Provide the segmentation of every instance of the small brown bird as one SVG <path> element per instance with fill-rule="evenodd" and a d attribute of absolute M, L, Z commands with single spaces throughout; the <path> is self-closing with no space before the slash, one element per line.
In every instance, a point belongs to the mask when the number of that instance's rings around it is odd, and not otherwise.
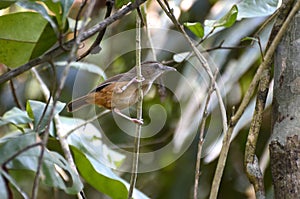
<path fill-rule="evenodd" d="M 127 72 L 114 76 L 110 78 L 103 82 L 94 89 L 84 96 L 76 99 L 67 104 L 68 112 L 72 112 L 78 110 L 83 107 L 90 104 L 95 104 L 99 106 L 104 108 L 109 109 L 126 118 L 126 120 L 130 118 L 119 111 L 134 104 L 138 101 L 138 81 L 136 78 L 136 67 L 134 67 Z M 141 64 L 141 68 L 142 76 L 143 76 L 142 85 L 143 95 L 146 95 L 150 89 L 154 81 L 161 75 L 165 72 L 170 71 L 177 71 L 173 68 L 154 61 L 148 61 Z M 134 120 L 134 122 L 141 122 Z M 132 120 L 132 118 L 129 119 Z"/>

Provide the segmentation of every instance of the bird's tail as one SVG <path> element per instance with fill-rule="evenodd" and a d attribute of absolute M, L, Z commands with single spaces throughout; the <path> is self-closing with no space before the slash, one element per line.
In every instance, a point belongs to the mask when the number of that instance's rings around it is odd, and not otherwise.
<path fill-rule="evenodd" d="M 68 103 L 67 107 L 67 111 L 69 112 L 73 112 L 78 110 L 89 104 L 87 101 L 88 97 L 87 95 L 82 97 L 81 97 L 74 100 Z"/>

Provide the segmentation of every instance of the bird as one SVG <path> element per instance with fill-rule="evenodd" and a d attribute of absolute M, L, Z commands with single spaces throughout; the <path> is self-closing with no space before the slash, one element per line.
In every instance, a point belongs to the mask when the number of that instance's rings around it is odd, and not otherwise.
<path fill-rule="evenodd" d="M 85 95 L 76 99 L 72 101 L 67 104 L 67 111 L 72 112 L 76 111 L 88 105 L 93 104 L 113 111 L 119 115 L 136 123 L 141 123 L 143 122 L 133 118 L 131 118 L 120 112 L 120 110 L 127 108 L 137 103 L 138 99 L 138 83 L 141 82 L 144 97 L 147 94 L 155 80 L 164 73 L 170 71 L 176 71 L 176 69 L 172 67 L 168 66 L 156 61 L 146 61 L 141 64 L 141 69 L 142 79 L 137 79 L 136 66 L 132 68 L 128 71 L 124 73 L 119 74 L 109 78 L 105 81 L 101 83 L 95 88 Z"/>

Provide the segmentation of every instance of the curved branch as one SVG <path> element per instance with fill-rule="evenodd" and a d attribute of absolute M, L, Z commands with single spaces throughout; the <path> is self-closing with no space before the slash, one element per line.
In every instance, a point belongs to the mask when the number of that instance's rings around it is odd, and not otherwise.
<path fill-rule="evenodd" d="M 4 74 L 0 76 L 0 84 L 1 84 L 25 72 L 29 70 L 33 67 L 42 63 L 49 61 L 65 52 L 60 46 L 58 46 L 51 50 L 47 53 L 40 57 L 34 59 L 23 65 Z M 81 42 L 89 38 L 98 32 L 104 29 L 111 24 L 121 18 L 125 15 L 131 11 L 135 9 L 140 5 L 147 1 L 145 0 L 138 0 L 130 4 L 124 8 L 120 10 L 111 16 L 107 18 L 98 24 L 97 24 L 86 31 L 84 32 L 80 41 Z M 75 40 L 73 39 L 64 44 L 64 45 L 67 49 L 71 48 L 74 44 Z"/>

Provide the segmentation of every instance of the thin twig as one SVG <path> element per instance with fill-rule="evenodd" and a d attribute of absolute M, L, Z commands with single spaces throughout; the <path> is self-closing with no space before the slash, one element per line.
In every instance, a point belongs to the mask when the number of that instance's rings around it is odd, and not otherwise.
<path fill-rule="evenodd" d="M 49 118 L 49 120 L 45 131 L 42 143 L 43 145 L 38 161 L 38 167 L 37 169 L 33 187 L 32 192 L 32 199 L 36 199 L 37 197 L 38 190 L 39 180 L 41 169 L 43 159 L 46 146 L 49 136 L 50 123 L 54 117 L 54 111 L 58 100 L 67 78 L 71 63 L 73 61 L 76 59 L 76 53 L 80 44 L 81 40 L 82 42 L 83 35 L 85 28 L 85 24 L 89 16 L 90 16 L 96 0 L 92 0 L 89 5 L 86 12 L 85 13 L 81 29 L 79 31 L 78 36 L 75 41 L 68 58 L 66 67 L 65 68 L 63 72 L 60 84 L 56 92 L 53 100 L 53 104 Z"/>
<path fill-rule="evenodd" d="M 90 54 L 90 53 L 94 54 L 100 51 L 101 50 L 100 43 L 101 42 L 106 31 L 106 26 L 104 29 L 100 30 L 97 36 L 97 37 L 93 43 L 87 51 L 80 56 L 77 60 L 78 61 L 82 60 L 84 58 Z M 105 16 L 105 19 L 109 17 L 111 14 L 114 3 L 114 0 L 107 0 L 106 3 L 107 8 Z"/>
<path fill-rule="evenodd" d="M 206 59 L 205 58 L 197 48 L 186 33 L 183 27 L 177 20 L 174 15 L 173 16 L 172 10 L 169 6 L 168 2 L 165 0 L 164 1 L 167 7 L 167 9 L 164 5 L 161 1 L 162 0 L 157 0 L 161 7 L 164 11 L 169 17 L 183 35 L 187 41 L 190 45 L 198 60 L 201 64 L 202 66 L 205 70 L 211 80 L 213 80 L 214 79 L 213 74 Z M 225 106 L 223 101 L 221 93 L 219 89 L 218 84 L 214 83 L 215 87 L 216 95 L 219 102 L 220 109 L 221 113 L 222 119 L 223 132 L 226 132 L 227 128 L 227 118 Z"/>
<path fill-rule="evenodd" d="M 83 0 L 83 2 L 81 4 L 75 20 L 74 35 L 74 39 L 76 39 L 77 35 L 77 30 L 78 24 L 80 17 L 81 14 L 83 10 L 87 3 L 87 0 Z"/>
<path fill-rule="evenodd" d="M 142 6 L 144 7 L 144 11 L 146 15 L 145 24 L 147 38 L 151 49 L 152 57 L 153 61 L 156 61 L 157 59 L 157 58 L 153 42 L 151 34 L 148 23 L 149 20 L 146 18 L 148 17 L 147 12 L 147 7 L 146 5 Z"/>
<path fill-rule="evenodd" d="M 202 150 L 204 138 L 204 133 L 206 122 L 206 120 L 209 114 L 208 113 L 208 107 L 211 96 L 214 90 L 214 85 L 213 83 L 215 82 L 217 74 L 217 72 L 214 76 L 214 81 L 212 80 L 211 80 L 209 89 L 207 95 L 207 97 L 204 103 L 205 105 L 203 113 L 203 117 L 200 126 L 199 138 L 198 145 L 198 149 L 197 156 L 195 173 L 194 188 L 194 199 L 197 199 L 198 197 L 198 188 L 200 173 L 200 167 Z"/>
<path fill-rule="evenodd" d="M 65 138 L 62 137 L 61 123 L 58 115 L 55 115 L 54 117 L 54 121 L 56 125 L 56 132 L 63 151 L 67 161 L 75 174 L 79 176 L 79 174 L 77 170 L 73 159 L 71 154 L 69 146 Z M 38 81 L 45 98 L 47 101 L 47 105 L 53 101 L 51 94 L 45 83 L 42 79 L 38 73 L 35 69 L 35 68 L 30 69 L 32 70 L 35 76 L 35 77 Z M 56 85 L 56 81 L 53 81 L 53 90 L 55 90 Z M 83 198 L 85 198 L 84 193 L 83 191 L 80 191 L 80 195 L 81 194 Z M 52 72 L 54 72 L 54 76 L 56 76 L 55 71 Z M 41 122 L 43 116 L 42 116 L 40 120 Z M 47 108 L 44 109 L 47 110 Z M 77 197 L 80 198 L 80 196 Z"/>
<path fill-rule="evenodd" d="M 138 92 L 137 113 L 137 119 L 141 121 L 142 119 L 142 105 L 143 97 L 142 82 L 143 76 L 142 78 L 141 67 L 141 20 L 137 13 L 136 18 L 136 67 L 137 79 L 140 80 L 138 84 Z M 140 148 L 141 126 L 141 124 L 137 123 L 139 124 L 136 124 L 136 131 L 134 145 L 134 150 L 132 166 L 132 170 L 131 174 L 130 185 L 127 198 L 129 199 L 133 198 L 133 193 L 136 183 L 137 179 L 138 167 L 139 156 Z"/>
<path fill-rule="evenodd" d="M 66 52 L 59 46 L 58 46 L 48 52 L 40 57 L 34 59 L 23 65 L 12 70 L 7 72 L 4 74 L 0 76 L 0 84 L 1 84 L 29 70 L 33 67 L 42 63 L 44 63 L 52 60 L 56 57 Z M 81 42 L 91 37 L 95 34 L 101 30 L 102 30 L 125 15 L 131 11 L 137 8 L 137 7 L 142 4 L 147 0 L 140 0 L 138 1 L 134 1 L 136 2 L 130 4 L 124 8 L 118 11 L 114 14 L 108 18 L 99 23 L 87 30 L 83 33 L 81 39 L 80 37 L 80 42 Z M 72 47 L 74 45 L 75 39 L 72 39 L 64 44 L 68 49 Z"/>
<path fill-rule="evenodd" d="M 39 132 L 41 130 L 40 127 L 43 120 L 45 116 L 48 109 L 50 102 L 51 104 L 53 100 L 52 99 L 51 94 L 47 87 L 44 83 L 42 79 L 38 73 L 35 68 L 32 68 L 31 70 L 33 73 L 35 77 L 39 83 L 39 84 L 41 87 L 41 89 L 47 101 L 45 108 L 43 110 L 41 117 L 40 117 L 38 122 L 34 130 L 35 132 Z"/>
<path fill-rule="evenodd" d="M 101 117 L 105 114 L 111 111 L 109 110 L 104 110 L 104 111 L 98 114 L 92 118 L 91 118 L 87 120 L 81 124 L 72 129 L 66 133 L 63 137 L 63 138 L 67 138 L 69 136 L 75 131 L 84 126 L 92 122 L 100 117 Z"/>
<path fill-rule="evenodd" d="M 286 31 L 289 24 L 294 16 L 300 8 L 300 1 L 297 2 L 293 7 L 287 18 L 284 22 L 281 28 L 271 44 L 265 55 L 265 58 L 258 68 L 243 99 L 236 113 L 231 117 L 230 121 L 230 125 L 224 137 L 223 144 L 220 154 L 212 186 L 210 194 L 210 199 L 216 199 L 218 194 L 219 187 L 223 173 L 225 165 L 230 144 L 230 141 L 233 130 L 238 120 L 239 120 L 245 109 L 248 105 L 258 83 L 264 70 L 268 67 L 271 62 L 272 57 L 283 35 Z"/>
<path fill-rule="evenodd" d="M 267 68 L 261 78 L 258 90 L 255 109 L 254 115 L 251 123 L 247 140 L 245 150 L 245 163 L 246 173 L 250 181 L 254 186 L 255 191 L 257 199 L 261 199 L 265 198 L 265 192 L 264 187 L 263 176 L 259 166 L 258 160 L 255 154 L 256 145 L 261 125 L 262 121 L 262 116 L 265 106 L 265 104 L 268 92 L 268 88 L 270 80 L 270 67 L 269 70 Z"/>
<path fill-rule="evenodd" d="M 1 177 L 2 176 L 3 176 L 5 181 L 6 181 L 13 185 L 15 189 L 19 192 L 24 199 L 29 199 L 29 198 L 26 193 L 22 190 L 13 178 L 2 168 L 0 168 Z M 10 198 L 8 199 L 13 199 L 12 196 L 14 195 L 9 195 Z"/>
<path fill-rule="evenodd" d="M 36 143 L 29 145 L 20 150 L 19 150 L 8 158 L 8 159 L 3 162 L 1 166 L 4 172 L 7 172 L 6 165 L 7 164 L 18 156 L 24 152 L 25 152 L 30 149 L 37 146 L 43 146 L 42 143 L 43 142 L 36 142 Z M 11 190 L 8 185 L 8 181 L 9 182 L 15 186 L 15 187 L 18 191 L 24 198 L 28 198 L 26 194 L 20 189 L 16 183 L 12 182 L 12 180 L 8 174 L 7 175 L 7 176 L 4 175 L 5 178 L 4 179 L 8 194 L 9 194 L 9 198 L 12 198 L 12 194 Z M 2 174 L 3 176 L 3 173 Z"/>
<path fill-rule="evenodd" d="M 14 100 L 17 106 L 18 107 L 23 110 L 24 110 L 24 107 L 22 103 L 21 105 L 19 98 L 18 98 L 16 90 L 14 84 L 13 79 L 10 80 L 10 85 Z"/>
<path fill-rule="evenodd" d="M 4 166 L 11 161 L 24 152 L 34 147 L 38 146 L 42 146 L 42 143 L 40 142 L 36 142 L 36 143 L 29 145 L 18 151 L 12 155 L 6 160 L 1 164 L 4 165 Z"/>

